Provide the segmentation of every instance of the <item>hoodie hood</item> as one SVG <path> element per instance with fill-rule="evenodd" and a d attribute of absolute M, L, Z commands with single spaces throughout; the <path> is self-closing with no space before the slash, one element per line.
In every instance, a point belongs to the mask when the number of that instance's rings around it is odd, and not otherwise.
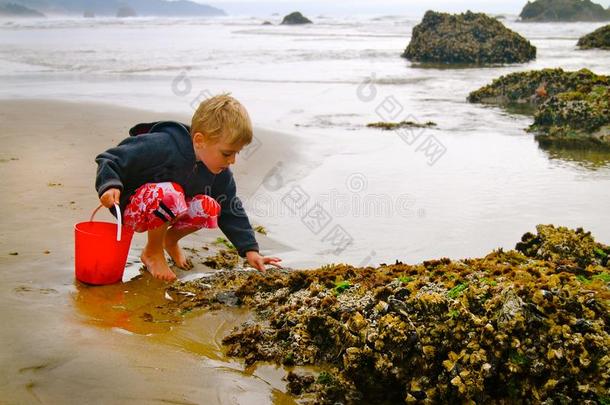
<path fill-rule="evenodd" d="M 185 124 L 173 121 L 157 121 L 159 122 L 143 123 L 137 124 L 129 130 L 129 135 L 133 137 L 158 132 L 164 132 L 172 135 L 178 147 L 181 154 L 186 158 L 196 163 L 196 157 L 193 149 L 189 126 Z"/>

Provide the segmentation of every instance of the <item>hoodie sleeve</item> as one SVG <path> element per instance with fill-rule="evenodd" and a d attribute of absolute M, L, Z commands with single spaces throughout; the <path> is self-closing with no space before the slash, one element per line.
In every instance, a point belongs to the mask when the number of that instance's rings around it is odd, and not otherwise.
<path fill-rule="evenodd" d="M 95 160 L 98 166 L 95 186 L 99 197 L 106 191 L 111 188 L 117 188 L 123 191 L 126 180 L 132 175 L 145 168 L 159 163 L 159 159 L 163 158 L 163 153 L 162 134 L 150 134 L 143 136 L 129 137 L 122 141 L 119 145 L 104 152 L 98 155 Z"/>
<path fill-rule="evenodd" d="M 225 174 L 217 177 L 212 190 L 212 197 L 216 199 L 221 206 L 221 211 L 218 223 L 220 229 L 237 249 L 240 256 L 244 257 L 248 251 L 259 251 L 259 247 L 254 235 L 254 232 L 244 209 L 241 201 L 236 194 L 236 185 L 232 174 L 228 169 Z"/>

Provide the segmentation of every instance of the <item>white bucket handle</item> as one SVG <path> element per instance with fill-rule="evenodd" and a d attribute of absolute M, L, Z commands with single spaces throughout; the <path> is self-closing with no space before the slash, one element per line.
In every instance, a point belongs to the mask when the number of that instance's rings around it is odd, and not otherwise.
<path fill-rule="evenodd" d="M 116 211 L 117 217 L 116 215 L 117 223 L 117 234 L 116 238 L 117 242 L 121 242 L 122 227 L 122 223 L 120 207 L 117 203 L 114 203 L 114 204 Z M 91 216 L 89 221 L 92 222 L 94 217 L 96 214 L 103 206 L 101 203 L 94 211 Z"/>

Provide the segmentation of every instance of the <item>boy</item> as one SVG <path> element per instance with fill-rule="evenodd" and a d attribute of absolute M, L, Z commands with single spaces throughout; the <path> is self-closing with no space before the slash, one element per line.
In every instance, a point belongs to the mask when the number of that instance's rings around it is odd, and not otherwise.
<path fill-rule="evenodd" d="M 176 276 L 169 267 L 164 254 L 164 249 L 178 267 L 186 269 L 192 267 L 178 244 L 179 240 L 198 229 L 218 226 L 238 250 L 239 255 L 246 258 L 250 265 L 261 271 L 269 264 L 279 267 L 280 258 L 261 256 L 248 218 L 236 193 L 234 178 L 229 168 L 242 148 L 252 141 L 252 127 L 247 111 L 239 102 L 227 94 L 222 94 L 202 102 L 193 116 L 190 129 L 187 125 L 174 122 L 161 122 L 137 125 L 130 130 L 130 136 L 118 145 L 97 156 L 96 161 L 98 165 L 96 187 L 101 204 L 110 209 L 116 203 L 120 204 L 124 224 L 139 232 L 147 231 L 148 240 L 141 256 L 142 262 L 154 277 L 168 281 L 176 280 Z"/>

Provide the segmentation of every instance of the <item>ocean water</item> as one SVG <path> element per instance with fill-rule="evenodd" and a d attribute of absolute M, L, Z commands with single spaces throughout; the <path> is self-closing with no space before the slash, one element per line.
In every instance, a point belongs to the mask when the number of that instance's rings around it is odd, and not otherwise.
<path fill-rule="evenodd" d="M 297 250 L 287 256 L 287 263 L 312 263 L 345 262 L 364 265 L 399 260 L 410 263 L 443 256 L 458 258 L 480 256 L 497 247 L 512 248 L 524 232 L 533 231 L 539 222 L 586 228 L 602 242 L 610 243 L 610 154 L 540 149 L 532 134 L 524 132 L 532 118 L 498 108 L 466 103 L 467 94 L 503 74 L 524 70 L 559 67 L 569 70 L 587 68 L 599 74 L 610 74 L 610 51 L 576 50 L 576 39 L 602 25 L 597 23 L 523 24 L 508 15 L 504 23 L 531 41 L 538 48 L 538 59 L 526 64 L 472 68 L 453 68 L 416 65 L 400 57 L 420 16 L 361 16 L 345 18 L 319 16 L 308 26 L 277 26 L 279 16 L 269 18 L 275 25 L 263 26 L 261 18 L 168 19 L 152 18 L 84 20 L 60 18 L 40 20 L 0 21 L 0 98 L 39 98 L 104 102 L 164 112 L 190 113 L 198 101 L 214 93 L 229 91 L 246 105 L 256 126 L 296 135 L 301 161 L 294 171 L 295 163 L 279 155 L 269 156 L 253 148 L 248 159 L 264 159 L 271 169 L 263 178 L 246 178 L 250 183 L 243 198 L 253 222 L 266 225 L 270 235 Z M 432 128 L 387 132 L 366 128 L 367 122 L 401 119 L 438 124 Z"/>

